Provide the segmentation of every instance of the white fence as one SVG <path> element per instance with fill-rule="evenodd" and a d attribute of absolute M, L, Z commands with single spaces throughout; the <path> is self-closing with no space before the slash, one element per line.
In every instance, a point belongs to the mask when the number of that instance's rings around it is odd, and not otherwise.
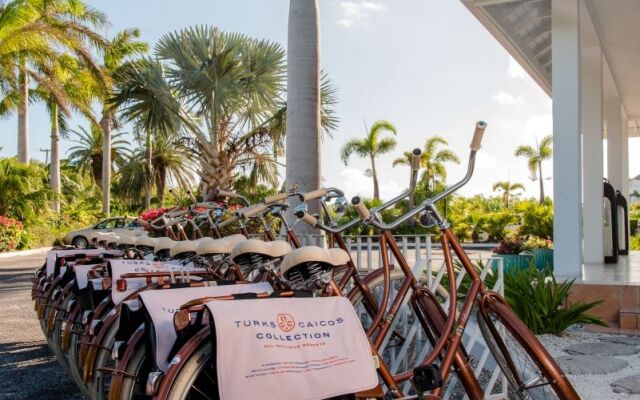
<path fill-rule="evenodd" d="M 485 391 L 485 398 L 490 400 L 507 399 L 507 383 L 486 344 L 474 316 L 468 323 L 463 339 L 463 343 L 469 355 L 477 378 Z M 433 250 L 431 244 L 431 235 L 397 235 L 395 239 L 403 255 L 412 269 L 416 277 L 426 276 L 430 290 L 435 291 L 446 275 L 446 268 L 441 250 Z M 371 236 L 345 236 L 345 242 L 360 273 L 365 274 L 383 265 L 378 239 Z M 396 317 L 389 333 L 396 330 L 406 333 L 406 343 L 416 341 L 423 346 L 417 350 L 413 348 L 412 355 L 418 359 L 423 359 L 431 349 L 430 343 L 425 339 L 418 319 Z M 502 259 L 493 257 L 489 254 L 474 250 L 469 252 L 470 260 L 475 263 L 480 261 L 483 266 L 481 273 L 483 280 L 490 274 L 497 274 L 493 290 L 504 295 L 504 268 Z M 442 399 L 468 399 L 454 373 L 447 383 Z M 402 362 L 408 355 L 409 345 L 390 351 L 391 373 L 399 372 L 407 365 Z M 324 243 L 324 236 L 306 236 L 301 239 L 302 245 L 320 245 Z M 463 268 L 455 278 L 458 289 L 467 274 Z M 405 382 L 403 389 L 405 393 L 409 391 L 410 382 Z M 389 253 L 391 264 L 397 263 L 393 256 Z M 448 311 L 448 301 L 442 307 Z M 390 339 L 391 333 L 385 340 L 385 345 Z M 403 308 L 408 306 L 404 303 Z"/>

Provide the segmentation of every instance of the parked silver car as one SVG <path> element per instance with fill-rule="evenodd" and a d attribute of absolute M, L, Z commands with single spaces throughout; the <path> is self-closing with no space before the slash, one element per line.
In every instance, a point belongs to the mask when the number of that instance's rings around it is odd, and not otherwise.
<path fill-rule="evenodd" d="M 125 217 L 112 217 L 100 221 L 92 227 L 77 230 L 67 233 L 63 239 L 65 244 L 70 244 L 78 248 L 86 248 L 89 244 L 89 237 L 91 233 L 98 232 L 104 232 L 123 233 L 139 231 L 144 231 L 143 227 L 133 218 Z"/>

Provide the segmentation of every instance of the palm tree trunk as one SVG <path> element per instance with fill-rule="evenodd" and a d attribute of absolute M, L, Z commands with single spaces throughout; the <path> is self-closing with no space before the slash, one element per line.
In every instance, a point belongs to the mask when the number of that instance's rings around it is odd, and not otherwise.
<path fill-rule="evenodd" d="M 286 184 L 289 189 L 296 187 L 298 191 L 305 192 L 317 189 L 321 186 L 321 141 L 320 118 L 320 63 L 319 12 L 317 0 L 290 0 L 288 28 L 287 106 L 286 125 Z M 296 232 L 309 234 L 318 232 L 306 224 L 296 224 Z M 309 213 L 313 214 L 319 212 L 319 203 L 316 201 L 309 204 Z"/>
<path fill-rule="evenodd" d="M 151 138 L 151 134 L 148 132 L 146 136 L 146 162 L 147 170 L 153 177 L 152 166 L 152 153 Z M 145 209 L 150 208 L 151 198 L 151 188 L 149 183 L 145 189 Z M 152 180 L 150 176 L 148 182 L 150 183 Z"/>
<path fill-rule="evenodd" d="M 374 199 L 379 200 L 380 197 L 379 192 L 379 186 L 376 167 L 375 164 L 375 158 L 371 156 L 371 167 L 373 183 L 374 188 L 373 195 Z"/>
<path fill-rule="evenodd" d="M 539 162 L 538 165 L 539 178 L 540 184 L 539 182 L 540 188 L 540 198 L 539 200 L 540 204 L 544 204 L 545 198 L 544 187 L 542 171 L 541 162 Z"/>
<path fill-rule="evenodd" d="M 21 94 L 21 103 L 18 109 L 18 160 L 20 163 L 27 164 L 29 163 L 29 128 L 28 124 L 29 106 L 29 94 L 28 77 L 26 73 L 26 64 L 24 60 L 21 59 L 19 75 L 19 83 Z"/>
<path fill-rule="evenodd" d="M 159 207 L 163 207 L 164 192 L 166 184 L 166 168 L 162 165 L 157 165 L 157 171 L 154 173 L 156 185 L 156 195 L 159 203 Z"/>
<path fill-rule="evenodd" d="M 58 108 L 57 104 L 53 103 L 51 105 L 51 145 L 50 182 L 50 186 L 54 194 L 53 209 L 56 213 L 60 213 L 60 206 L 61 202 L 60 198 L 61 194 L 60 171 L 60 163 L 59 144 L 60 138 L 58 114 Z"/>
<path fill-rule="evenodd" d="M 112 115 L 103 112 L 103 117 L 100 122 L 103 136 L 102 165 L 102 212 L 108 217 L 110 213 L 110 200 L 111 166 L 112 162 L 111 157 L 111 131 L 112 127 L 111 125 Z"/>

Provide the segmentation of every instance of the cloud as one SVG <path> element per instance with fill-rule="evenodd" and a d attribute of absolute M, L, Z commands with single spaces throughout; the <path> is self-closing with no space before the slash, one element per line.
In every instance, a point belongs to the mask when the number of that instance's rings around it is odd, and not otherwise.
<path fill-rule="evenodd" d="M 341 185 L 340 187 L 345 189 L 345 193 L 349 199 L 350 196 L 361 195 L 369 198 L 373 197 L 373 187 L 372 178 L 365 176 L 362 170 L 351 168 L 345 168 L 340 173 L 341 181 L 340 179 Z M 401 193 L 407 187 L 402 187 L 392 180 L 381 179 L 379 176 L 380 190 L 381 199 L 389 199 Z"/>
<path fill-rule="evenodd" d="M 522 95 L 515 96 L 506 92 L 502 91 L 492 96 L 492 97 L 498 104 L 503 105 L 514 105 L 523 103 L 524 99 Z"/>
<path fill-rule="evenodd" d="M 342 12 L 341 18 L 338 20 L 338 24 L 347 28 L 349 28 L 359 23 L 362 24 L 367 24 L 371 14 L 385 12 L 388 8 L 383 4 L 372 1 L 361 0 L 359 1 L 344 1 L 340 3 L 340 5 Z"/>
<path fill-rule="evenodd" d="M 509 56 L 509 61 L 507 71 L 508 75 L 513 78 L 523 80 L 527 80 L 531 79 L 527 72 L 521 66 L 513 57 Z"/>

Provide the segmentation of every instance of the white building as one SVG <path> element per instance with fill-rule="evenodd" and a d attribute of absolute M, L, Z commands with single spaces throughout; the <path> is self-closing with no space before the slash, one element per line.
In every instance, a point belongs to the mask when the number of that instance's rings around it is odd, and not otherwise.
<path fill-rule="evenodd" d="M 629 200 L 628 137 L 639 135 L 640 117 L 640 0 L 460 0 L 553 99 L 554 149 L 554 234 L 555 244 L 554 269 L 559 277 L 580 277 L 588 274 L 590 267 L 601 267 L 604 255 L 603 236 L 603 175 Z M 603 165 L 603 139 L 607 140 L 607 166 Z M 629 263 L 625 257 L 621 262 Z"/>

